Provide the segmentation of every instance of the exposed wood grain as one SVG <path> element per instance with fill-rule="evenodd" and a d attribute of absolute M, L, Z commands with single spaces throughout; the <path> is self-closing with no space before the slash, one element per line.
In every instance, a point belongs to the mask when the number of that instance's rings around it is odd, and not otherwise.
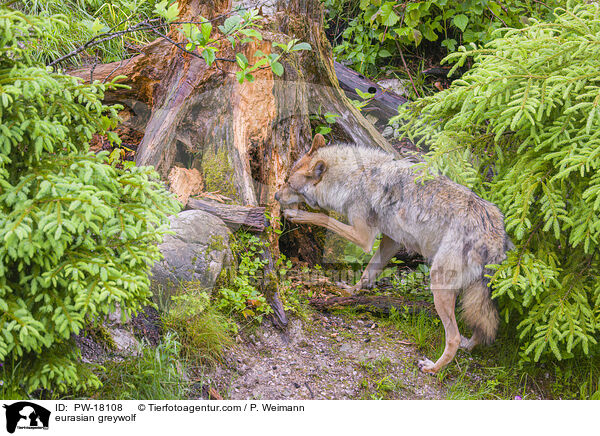
<path fill-rule="evenodd" d="M 215 201 L 190 198 L 187 203 L 187 209 L 201 210 L 212 214 L 220 218 L 229 227 L 234 231 L 238 229 L 242 226 L 253 232 L 260 233 L 264 231 L 268 223 L 265 217 L 265 207 L 257 207 L 234 205 L 223 204 Z"/>

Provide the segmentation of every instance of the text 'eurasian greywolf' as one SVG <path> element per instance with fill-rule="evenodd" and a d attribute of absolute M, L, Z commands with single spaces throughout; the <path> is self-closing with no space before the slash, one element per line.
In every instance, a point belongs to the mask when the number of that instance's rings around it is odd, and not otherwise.
<path fill-rule="evenodd" d="M 323 214 L 294 209 L 284 209 L 284 216 L 292 222 L 318 225 L 333 231 L 369 252 L 378 235 L 382 234 L 380 246 L 352 291 L 371 286 L 378 275 L 402 246 L 427 258 L 431 264 L 431 286 L 436 310 L 445 328 L 445 348 L 441 357 L 434 363 L 427 359 L 419 360 L 418 365 L 423 372 L 436 373 L 453 359 L 459 347 L 471 350 L 475 345 L 491 343 L 495 338 L 498 325 L 498 313 L 492 301 L 485 274 L 489 273 L 485 265 L 502 263 L 511 244 L 505 232 L 502 214 L 495 205 L 482 199 L 467 188 L 441 176 L 423 182 L 415 182 L 416 175 L 411 168 L 413 164 L 380 150 L 347 145 L 332 145 L 326 147 L 324 137 L 318 134 L 314 139 L 310 151 L 295 163 L 287 182 L 274 196 L 284 207 L 303 202 L 312 207 L 335 211 L 347 217 L 349 226 Z M 462 290 L 462 316 L 474 333 L 469 340 L 460 335 L 455 316 L 455 301 Z"/>

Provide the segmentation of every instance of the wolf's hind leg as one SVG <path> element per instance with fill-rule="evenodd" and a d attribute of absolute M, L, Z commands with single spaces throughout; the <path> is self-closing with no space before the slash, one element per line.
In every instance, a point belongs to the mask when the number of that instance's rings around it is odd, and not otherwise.
<path fill-rule="evenodd" d="M 480 344 L 486 344 L 485 338 L 483 338 L 480 332 L 477 329 L 473 334 L 470 339 L 468 339 L 462 335 L 459 349 L 463 349 L 467 351 L 471 351 L 474 347 Z"/>
<path fill-rule="evenodd" d="M 459 346 L 460 349 L 463 349 L 467 351 L 471 351 L 474 347 L 480 343 L 475 334 L 469 339 L 461 335 L 461 340 Z"/>
<path fill-rule="evenodd" d="M 455 356 L 461 342 L 461 336 L 459 332 L 455 316 L 456 291 L 451 289 L 438 289 L 433 291 L 435 308 L 444 326 L 445 332 L 445 348 L 441 357 L 434 363 L 427 359 L 420 360 L 417 365 L 422 372 L 431 373 L 436 373 L 450 362 Z"/>
<path fill-rule="evenodd" d="M 378 249 L 369 262 L 362 275 L 359 281 L 351 288 L 350 292 L 353 293 L 364 288 L 370 288 L 375 282 L 377 277 L 383 270 L 394 255 L 401 249 L 402 245 L 398 243 L 384 234 L 382 238 Z"/>

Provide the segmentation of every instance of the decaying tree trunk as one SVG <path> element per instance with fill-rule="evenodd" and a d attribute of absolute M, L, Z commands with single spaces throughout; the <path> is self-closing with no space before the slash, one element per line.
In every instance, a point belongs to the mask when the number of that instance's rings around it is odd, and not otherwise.
<path fill-rule="evenodd" d="M 264 18 L 262 31 L 263 41 L 245 44 L 243 51 L 249 60 L 258 49 L 268 54 L 272 49 L 271 42 L 283 43 L 295 38 L 311 45 L 312 51 L 296 52 L 281 61 L 284 66 L 284 75 L 278 78 L 268 69 L 258 70 L 254 82 L 238 83 L 235 76 L 237 64 L 218 60 L 216 66 L 208 67 L 204 60 L 185 52 L 171 42 L 182 43 L 184 36 L 174 27 L 168 35 L 172 42 L 159 38 L 142 49 L 142 53 L 128 60 L 82 69 L 71 73 L 88 80 L 93 72 L 93 79 L 107 80 L 120 75 L 128 76 L 120 82 L 131 87 L 108 92 L 105 100 L 123 104 L 129 109 L 128 124 L 145 133 L 136 153 L 137 164 L 154 166 L 165 179 L 175 167 L 195 168 L 200 171 L 205 191 L 219 193 L 242 205 L 266 206 L 274 217 L 279 217 L 279 206 L 272 196 L 282 185 L 294 161 L 309 148 L 311 136 L 311 116 L 332 112 L 339 115 L 331 133 L 333 138 L 368 146 L 394 151 L 381 135 L 350 103 L 338 85 L 331 55 L 331 48 L 323 32 L 322 6 L 318 0 L 281 0 L 262 10 Z M 226 13 L 238 5 L 228 0 L 180 0 L 180 21 L 197 20 L 199 16 L 211 19 Z M 234 59 L 235 53 L 224 44 L 218 57 Z M 298 233 L 299 243 L 303 245 L 302 234 Z"/>
<path fill-rule="evenodd" d="M 136 116 L 129 121 L 145 133 L 137 152 L 137 164 L 152 165 L 165 177 L 173 166 L 199 166 L 207 189 L 233 195 L 242 204 L 276 206 L 273 200 L 273 191 L 281 186 L 293 161 L 309 147 L 311 132 L 309 116 L 329 112 L 340 114 L 334 127 L 333 137 L 369 146 L 392 149 L 383 138 L 348 101 L 338 85 L 328 43 L 322 30 L 322 9 L 318 0 L 278 1 L 275 7 L 265 13 L 263 42 L 246 44 L 244 51 L 249 60 L 257 49 L 269 54 L 272 42 L 284 42 L 294 38 L 311 43 L 312 50 L 295 54 L 284 60 L 285 73 L 280 79 L 267 69 L 259 71 L 254 82 L 238 84 L 234 75 L 237 65 L 217 60 L 218 67 L 209 68 L 203 60 L 186 53 L 164 39 L 158 39 L 143 49 L 143 53 L 129 60 L 96 66 L 93 70 L 93 79 L 107 80 L 118 75 L 128 76 L 120 82 L 130 85 L 132 89 L 113 91 L 106 96 L 107 100 L 126 104 Z M 181 0 L 180 21 L 197 19 L 200 15 L 210 18 L 226 13 L 233 7 L 229 0 L 206 2 L 198 0 Z M 183 42 L 183 35 L 174 28 L 168 37 L 179 43 Z M 71 73 L 89 80 L 90 67 Z M 234 58 L 231 49 L 224 46 L 218 56 Z"/>

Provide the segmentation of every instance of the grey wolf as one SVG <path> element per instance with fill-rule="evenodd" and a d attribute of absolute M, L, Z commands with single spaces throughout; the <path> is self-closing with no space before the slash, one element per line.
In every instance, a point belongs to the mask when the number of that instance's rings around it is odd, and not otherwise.
<path fill-rule="evenodd" d="M 380 246 L 351 292 L 371 286 L 381 271 L 402 246 L 425 257 L 430 263 L 431 288 L 435 307 L 445 329 L 445 348 L 441 357 L 434 363 L 428 359 L 419 360 L 418 365 L 422 372 L 435 373 L 452 361 L 459 347 L 470 351 L 475 345 L 492 343 L 496 336 L 499 319 L 488 285 L 486 265 L 502 262 L 512 245 L 505 232 L 503 216 L 495 205 L 479 197 L 469 189 L 441 175 L 424 182 L 416 181 L 412 163 L 377 149 L 342 144 L 326 146 L 324 136 L 317 134 L 308 153 L 300 158 L 294 165 L 286 183 L 274 196 L 282 205 L 284 217 L 295 223 L 319 225 L 333 231 L 362 248 L 366 252 L 370 252 L 378 235 L 382 234 Z M 462 293 L 462 316 L 472 331 L 471 339 L 467 339 L 460 334 L 455 317 L 455 304 L 458 294 Z M 348 225 L 321 213 L 315 213 L 293 208 L 303 202 L 315 208 L 333 211 L 346 216 Z"/>

